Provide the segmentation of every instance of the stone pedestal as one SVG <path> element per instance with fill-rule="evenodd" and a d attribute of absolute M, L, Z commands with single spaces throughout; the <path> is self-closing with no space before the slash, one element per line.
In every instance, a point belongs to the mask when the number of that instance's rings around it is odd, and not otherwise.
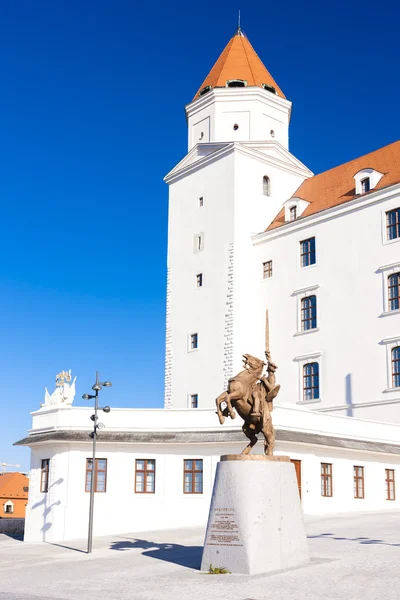
<path fill-rule="evenodd" d="M 292 568 L 308 563 L 309 559 L 307 542 L 294 466 L 288 457 L 269 457 L 258 455 L 226 455 L 218 462 L 202 559 L 201 570 L 208 571 L 211 563 L 214 567 L 227 568 L 231 573 L 251 575 Z"/>

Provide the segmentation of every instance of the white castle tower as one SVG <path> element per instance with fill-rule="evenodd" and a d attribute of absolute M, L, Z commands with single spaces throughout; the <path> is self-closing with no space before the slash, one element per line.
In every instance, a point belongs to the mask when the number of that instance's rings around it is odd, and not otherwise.
<path fill-rule="evenodd" d="M 262 356 L 264 349 L 264 308 L 257 290 L 260 284 L 259 262 L 255 259 L 251 236 L 265 229 L 279 211 L 283 204 L 312 173 L 288 151 L 288 133 L 291 105 L 254 50 L 244 33 L 238 28 L 192 100 L 186 107 L 188 126 L 188 154 L 165 178 L 170 187 L 169 200 L 168 261 L 165 408 L 210 407 L 228 380 L 241 366 L 242 352 L 249 352 Z M 254 313 L 260 314 L 259 327 L 254 327 Z"/>

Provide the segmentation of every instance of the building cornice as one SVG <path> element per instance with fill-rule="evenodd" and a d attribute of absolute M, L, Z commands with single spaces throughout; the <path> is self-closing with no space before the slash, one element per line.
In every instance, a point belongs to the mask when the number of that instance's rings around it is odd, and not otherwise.
<path fill-rule="evenodd" d="M 345 214 L 349 214 L 361 210 L 367 206 L 371 206 L 386 201 L 399 194 L 400 190 L 400 182 L 396 184 L 370 192 L 367 197 L 362 195 L 343 203 L 323 210 L 308 216 L 303 216 L 295 221 L 291 221 L 277 227 L 268 231 L 261 232 L 252 236 L 253 244 L 257 245 L 275 238 L 291 234 L 292 233 L 317 224 L 337 218 Z"/>
<path fill-rule="evenodd" d="M 156 432 L 145 432 L 141 431 L 129 432 L 103 432 L 99 435 L 98 444 L 170 444 L 228 444 L 245 441 L 240 428 L 227 430 Z M 350 450 L 400 455 L 400 445 L 381 442 L 372 441 L 291 430 L 276 429 L 276 438 L 277 442 L 290 442 L 298 444 L 320 446 Z M 31 435 L 15 443 L 16 446 L 34 446 L 39 444 L 80 443 L 92 444 L 88 431 L 59 430 L 56 431 Z"/>

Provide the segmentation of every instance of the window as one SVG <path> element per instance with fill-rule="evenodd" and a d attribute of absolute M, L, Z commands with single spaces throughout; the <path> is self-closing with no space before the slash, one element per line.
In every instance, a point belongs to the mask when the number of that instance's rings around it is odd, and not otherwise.
<path fill-rule="evenodd" d="M 272 277 L 272 260 L 264 262 L 263 263 L 263 279 Z"/>
<path fill-rule="evenodd" d="M 358 466 L 353 466 L 354 480 L 354 498 L 359 499 L 364 499 L 364 467 Z"/>
<path fill-rule="evenodd" d="M 365 193 L 369 191 L 370 191 L 370 178 L 368 177 L 363 179 L 362 179 L 360 183 L 361 183 L 361 193 Z"/>
<path fill-rule="evenodd" d="M 316 295 L 312 295 L 302 298 L 301 303 L 301 330 L 306 331 L 317 328 Z"/>
<path fill-rule="evenodd" d="M 394 273 L 388 277 L 388 305 L 389 311 L 398 310 L 400 307 L 400 273 Z"/>
<path fill-rule="evenodd" d="M 193 240 L 193 249 L 194 253 L 197 253 L 204 250 L 204 233 L 200 232 L 202 233 L 195 234 Z"/>
<path fill-rule="evenodd" d="M 297 216 L 297 206 L 292 206 L 290 209 L 290 221 L 292 221 L 296 220 Z"/>
<path fill-rule="evenodd" d="M 395 346 L 397 347 L 392 348 L 391 352 L 392 374 L 392 388 L 400 387 L 400 346 Z"/>
<path fill-rule="evenodd" d="M 308 400 L 319 399 L 319 365 L 316 361 L 312 363 L 308 363 L 303 366 L 303 399 Z"/>
<path fill-rule="evenodd" d="M 387 212 L 386 215 L 386 223 L 387 239 L 390 240 L 395 239 L 400 237 L 400 207 L 395 209 Z"/>
<path fill-rule="evenodd" d="M 236 131 L 239 129 L 239 125 L 235 123 L 233 126 L 233 130 Z"/>
<path fill-rule="evenodd" d="M 198 348 L 198 334 L 196 333 L 192 333 L 194 334 L 190 334 L 190 350 L 193 350 Z"/>
<path fill-rule="evenodd" d="M 227 80 L 226 83 L 226 87 L 232 87 L 230 88 L 237 87 L 246 87 L 247 85 L 247 81 L 245 80 L 238 79 L 235 79 L 231 80 Z"/>
<path fill-rule="evenodd" d="M 325 497 L 332 497 L 332 464 L 326 463 L 321 463 L 321 495 Z"/>
<path fill-rule="evenodd" d="M 190 407 L 193 408 L 198 408 L 198 394 L 192 394 L 190 397 Z"/>
<path fill-rule="evenodd" d="M 200 273 L 196 275 L 196 286 L 197 288 L 202 287 L 203 281 L 203 277 L 202 273 Z"/>
<path fill-rule="evenodd" d="M 198 460 L 186 459 L 184 461 L 184 490 L 183 490 L 185 494 L 199 494 L 203 493 L 203 459 Z"/>
<path fill-rule="evenodd" d="M 263 195 L 268 196 L 270 196 L 271 191 L 270 186 L 270 180 L 268 176 L 264 176 L 263 179 Z"/>
<path fill-rule="evenodd" d="M 13 502 L 12 504 L 9 500 L 8 502 L 4 504 L 4 513 L 8 514 L 12 514 L 13 512 L 13 507 L 14 509 Z"/>
<path fill-rule="evenodd" d="M 199 207 L 203 207 L 204 205 L 204 201 L 203 197 L 199 197 Z"/>
<path fill-rule="evenodd" d="M 43 494 L 48 492 L 49 484 L 49 473 L 50 459 L 43 459 L 41 462 L 41 477 L 40 490 Z"/>
<path fill-rule="evenodd" d="M 277 92 L 274 86 L 271 86 L 273 85 L 263 83 L 262 86 L 264 89 L 272 93 L 277 94 Z"/>
<path fill-rule="evenodd" d="M 135 493 L 155 493 L 155 460 L 141 459 L 136 459 L 135 464 Z"/>
<path fill-rule="evenodd" d="M 94 475 L 94 492 L 98 492 L 105 493 L 106 491 L 107 460 L 108 459 L 96 459 Z M 91 487 L 92 469 L 93 461 L 90 457 L 86 461 L 86 469 L 85 492 L 91 492 Z"/>
<path fill-rule="evenodd" d="M 209 92 L 210 90 L 211 92 L 212 86 L 208 85 L 209 86 L 205 86 L 199 93 L 199 96 L 201 96 Z"/>
<path fill-rule="evenodd" d="M 385 469 L 386 493 L 386 499 L 389 500 L 395 500 L 395 473 L 394 469 Z"/>
<path fill-rule="evenodd" d="M 301 254 L 301 267 L 305 267 L 316 263 L 315 242 L 315 236 L 306 240 L 300 242 Z"/>

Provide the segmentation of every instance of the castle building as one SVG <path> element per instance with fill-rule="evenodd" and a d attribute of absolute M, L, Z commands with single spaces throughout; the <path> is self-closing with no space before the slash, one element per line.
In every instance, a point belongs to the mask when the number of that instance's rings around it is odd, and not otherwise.
<path fill-rule="evenodd" d="M 292 106 L 239 28 L 186 108 L 188 127 L 188 153 L 166 177 L 169 189 L 165 396 L 164 409 L 115 409 L 101 417 L 106 427 L 99 432 L 96 464 L 91 462 L 91 409 L 72 406 L 73 395 L 69 387 L 67 403 L 62 392 L 46 396 L 46 404 L 34 413 L 30 435 L 16 443 L 31 447 L 31 471 L 25 537 L 29 541 L 57 541 L 86 537 L 91 475 L 94 466 L 95 506 L 94 535 L 103 535 L 177 527 L 206 526 L 215 468 L 221 454 L 240 452 L 246 444 L 239 419 L 219 425 L 215 412 L 215 398 L 242 367 L 243 352 L 262 358 L 270 349 L 282 389 L 275 401 L 276 454 L 288 454 L 294 462 L 304 513 L 319 514 L 399 508 L 400 432 L 400 278 L 400 141 L 316 176 L 289 151 L 289 124 Z"/>

